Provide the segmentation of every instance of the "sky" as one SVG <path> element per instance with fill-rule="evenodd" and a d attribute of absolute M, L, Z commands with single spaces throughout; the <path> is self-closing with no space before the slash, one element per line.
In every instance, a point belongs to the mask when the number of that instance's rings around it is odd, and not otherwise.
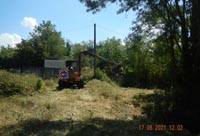
<path fill-rule="evenodd" d="M 86 12 L 86 8 L 84 4 L 80 3 L 79 0 L 1 0 L 0 3 L 0 46 L 7 46 L 8 44 L 13 47 L 18 43 L 20 43 L 22 39 L 26 39 L 30 38 L 29 33 L 33 31 L 34 27 L 41 23 L 43 20 L 46 21 L 51 20 L 52 24 L 56 25 L 56 30 L 61 32 L 64 39 L 68 39 L 73 43 L 80 43 L 78 42 L 93 40 L 94 23 L 96 23 L 96 30 L 97 42 L 105 40 L 109 38 L 115 37 L 120 39 L 123 41 L 130 31 L 131 26 L 132 22 L 135 18 L 135 13 L 131 11 L 126 13 L 118 14 L 117 13 L 119 6 L 115 4 L 110 4 L 104 9 L 102 11 L 92 15 L 92 12 Z"/>

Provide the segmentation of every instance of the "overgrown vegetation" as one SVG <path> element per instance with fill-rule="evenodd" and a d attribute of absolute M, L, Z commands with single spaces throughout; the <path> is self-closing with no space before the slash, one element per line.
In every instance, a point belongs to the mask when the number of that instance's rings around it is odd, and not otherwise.
<path fill-rule="evenodd" d="M 102 81 L 109 82 L 107 83 L 112 83 L 111 79 L 108 77 L 106 73 L 99 69 L 97 69 L 96 72 L 96 78 Z"/>
<path fill-rule="evenodd" d="M 46 135 L 73 136 L 80 136 L 78 135 L 89 136 L 114 135 L 119 136 L 141 136 L 145 135 L 172 136 L 181 135 L 185 136 L 190 133 L 186 130 L 180 132 L 167 130 L 165 131 L 149 131 L 139 130 L 139 125 L 156 124 L 144 115 L 140 106 L 133 104 L 133 97 L 139 94 L 141 98 L 144 95 L 150 95 L 154 93 L 154 90 L 149 90 L 130 88 L 122 88 L 108 83 L 104 81 L 94 80 L 90 80 L 85 88 L 80 90 L 76 89 L 65 89 L 61 91 L 54 91 L 56 83 L 52 80 L 47 80 L 45 81 L 47 92 L 41 93 L 37 93 L 31 96 L 15 95 L 15 96 L 0 98 L 0 136 L 25 136 L 29 135 L 40 136 Z"/>
<path fill-rule="evenodd" d="M 119 0 L 98 0 L 94 1 L 90 0 L 79 0 L 87 6 L 87 11 L 91 11 L 95 13 L 106 7 L 109 3 L 114 3 L 119 5 L 118 13 L 126 12 L 131 10 L 137 12 L 137 18 L 134 20 L 132 30 L 134 31 L 128 36 L 126 44 L 126 50 L 125 73 L 125 77 L 122 83 L 126 86 L 134 85 L 135 86 L 149 88 L 153 87 L 165 89 L 166 91 L 164 96 L 158 96 L 164 99 L 160 100 L 155 100 L 152 111 L 159 116 L 163 114 L 163 118 L 168 117 L 166 110 L 168 108 L 172 115 L 166 121 L 172 121 L 175 117 L 177 122 L 183 122 L 187 127 L 193 131 L 199 132 L 198 126 L 194 125 L 200 123 L 200 116 L 196 116 L 200 113 L 199 107 L 197 111 L 199 101 L 200 89 L 199 81 L 200 73 L 200 44 L 199 40 L 200 34 L 200 24 L 198 23 L 200 19 L 199 12 L 200 1 L 190 0 L 173 0 L 169 1 L 165 0 L 164 1 L 156 0 L 139 0 L 135 1 Z M 158 111 L 162 107 L 166 107 L 162 114 Z M 189 117 L 194 117 L 190 119 Z"/>
<path fill-rule="evenodd" d="M 38 91 L 44 87 L 44 84 L 42 79 L 33 75 L 24 75 L 20 74 L 12 73 L 2 70 L 0 72 L 0 95 L 5 96 L 9 96 L 17 94 L 20 94 L 29 95 L 37 91 Z"/>
<path fill-rule="evenodd" d="M 113 37 L 97 44 L 97 54 L 116 62 L 122 64 L 123 68 L 122 73 L 118 74 L 112 71 L 113 66 L 100 60 L 97 61 L 97 65 L 100 69 L 97 70 L 97 78 L 110 83 L 116 76 L 123 79 L 118 82 L 125 87 L 156 88 L 164 89 L 165 92 L 147 96 L 137 96 L 140 100 L 150 104 L 144 105 L 144 109 L 149 117 L 158 121 L 163 119 L 167 122 L 174 121 L 181 122 L 191 130 L 198 133 L 199 131 L 197 124 L 200 122 L 200 114 L 199 103 L 200 87 L 199 83 L 200 71 L 200 44 L 199 40 L 200 34 L 199 13 L 199 1 L 183 0 L 173 0 L 169 1 L 165 0 L 139 0 L 135 1 L 119 0 L 79 0 L 88 7 L 88 11 L 92 11 L 95 13 L 102 8 L 105 8 L 107 3 L 117 3 L 120 7 L 117 13 L 121 13 L 132 10 L 137 12 L 137 17 L 133 24 L 132 31 L 125 40 L 123 46 L 120 40 Z M 57 32 L 54 25 L 49 21 L 44 21 L 38 25 L 30 35 L 32 39 L 24 40 L 13 49 L 9 47 L 0 49 L 0 68 L 20 68 L 26 66 L 43 66 L 43 59 L 77 59 L 80 50 L 85 50 L 92 51 L 92 41 L 73 44 L 69 41 L 64 42 L 60 32 Z M 1 87 L 5 89 L 1 90 L 1 95 L 10 95 L 22 92 L 25 87 L 23 87 L 25 80 L 14 80 L 10 83 L 5 82 L 11 76 L 5 76 L 0 81 L 2 83 Z M 107 91 L 102 91 L 101 95 L 105 98 L 110 98 L 114 97 L 116 100 L 120 97 L 113 95 L 112 87 L 105 86 L 111 90 Z M 93 59 L 88 57 L 84 57 L 81 62 L 82 66 L 92 68 Z M 42 80 L 36 80 L 33 91 L 42 87 Z M 90 72 L 84 73 L 84 79 L 88 81 L 92 78 Z M 137 106 L 139 101 L 134 101 Z M 94 90 L 98 88 L 96 84 Z M 72 92 L 67 93 L 71 95 Z M 10 79 L 16 79 L 14 77 Z M 23 76 L 24 79 L 27 77 Z"/>

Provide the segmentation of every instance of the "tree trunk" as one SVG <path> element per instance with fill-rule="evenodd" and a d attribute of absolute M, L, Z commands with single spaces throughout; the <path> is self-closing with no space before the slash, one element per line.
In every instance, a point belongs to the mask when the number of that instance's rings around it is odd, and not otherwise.
<path fill-rule="evenodd" d="M 200 75 L 200 1 L 198 0 L 192 0 L 192 13 L 191 24 L 192 30 L 191 28 L 192 33 L 191 31 L 192 46 L 192 50 L 193 64 L 194 75 L 199 77 Z"/>
<path fill-rule="evenodd" d="M 194 99 L 196 103 L 198 99 L 199 101 L 200 91 L 200 81 L 199 83 L 200 75 L 200 1 L 198 0 L 192 0 L 192 10 L 191 27 L 191 34 L 192 52 L 192 57 L 193 69 L 192 78 L 194 94 L 193 95 L 193 99 Z"/>
<path fill-rule="evenodd" d="M 199 83 L 200 75 L 200 1 L 198 0 L 192 0 L 192 8 L 191 27 L 191 49 L 183 46 L 183 64 L 184 76 L 186 75 L 185 79 L 183 83 L 183 89 L 184 93 L 183 95 L 186 101 L 185 102 L 182 106 L 186 106 L 185 107 L 183 111 L 184 119 L 186 125 L 185 126 L 191 131 L 199 133 L 199 128 L 196 124 L 200 123 L 200 117 L 199 115 L 200 111 L 199 107 L 200 99 L 199 100 L 200 94 L 200 81 Z M 187 65 L 187 61 L 190 61 L 190 65 L 191 66 Z M 187 50 L 191 50 L 188 53 L 191 53 L 187 55 L 187 51 Z M 187 59 L 188 55 L 192 58 Z"/>

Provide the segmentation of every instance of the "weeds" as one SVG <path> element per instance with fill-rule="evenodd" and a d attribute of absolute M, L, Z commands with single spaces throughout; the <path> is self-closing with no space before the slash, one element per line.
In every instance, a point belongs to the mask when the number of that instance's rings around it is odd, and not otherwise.
<path fill-rule="evenodd" d="M 33 75 L 24 75 L 16 74 L 1 70 L 0 73 L 0 95 L 7 96 L 15 95 L 16 94 L 20 94 L 29 95 L 36 91 L 40 90 L 43 86 L 43 80 Z"/>
<path fill-rule="evenodd" d="M 56 135 L 63 136 L 77 136 L 81 135 L 90 136 L 112 135 L 119 136 L 133 136 L 156 135 L 163 136 L 161 135 L 171 136 L 165 132 L 160 133 L 156 132 L 149 133 L 145 131 L 138 131 L 138 125 L 146 123 L 152 124 L 151 120 L 143 115 L 142 114 L 141 106 L 133 106 L 132 100 L 138 100 L 142 102 L 145 98 L 150 99 L 154 99 L 148 97 L 142 96 L 147 94 L 150 95 L 154 92 L 151 90 L 145 90 L 130 88 L 122 88 L 106 82 L 94 79 L 88 82 L 84 89 L 79 90 L 77 89 L 64 89 L 61 91 L 51 91 L 56 87 L 56 83 L 51 80 L 45 80 L 44 82 L 46 87 L 49 91 L 42 93 L 37 93 L 34 95 L 18 95 L 7 97 L 0 97 L 0 136 L 25 136 L 29 135 L 36 136 Z"/>
<path fill-rule="evenodd" d="M 0 135 L 3 136 L 29 136 L 27 135 L 36 136 L 89 136 L 181 136 L 179 135 L 184 136 L 190 135 L 186 132 L 184 131 L 178 133 L 174 131 L 175 132 L 161 131 L 147 131 L 143 130 L 143 131 L 138 129 L 138 126 L 142 124 L 146 124 L 147 119 L 145 118 L 137 118 L 134 120 L 129 121 L 119 120 L 113 120 L 101 118 L 97 118 L 87 119 L 83 121 L 79 120 L 78 121 L 74 121 L 70 119 L 61 120 L 45 121 L 40 120 L 38 119 L 32 118 L 27 120 L 26 120 L 17 124 L 4 127 L 0 129 Z M 149 122 L 150 124 L 153 122 Z"/>
<path fill-rule="evenodd" d="M 96 78 L 102 81 L 109 82 L 107 83 L 112 83 L 112 80 L 106 75 L 107 74 L 102 71 L 103 70 L 97 69 L 96 72 Z"/>

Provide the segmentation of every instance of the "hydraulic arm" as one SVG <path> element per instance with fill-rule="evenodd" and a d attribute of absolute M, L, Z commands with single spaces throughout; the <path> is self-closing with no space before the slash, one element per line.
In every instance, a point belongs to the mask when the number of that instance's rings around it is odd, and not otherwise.
<path fill-rule="evenodd" d="M 81 72 L 81 64 L 80 66 L 81 60 L 81 56 L 83 55 L 87 55 L 91 57 L 95 57 L 99 59 L 104 61 L 113 65 L 115 65 L 115 68 L 113 70 L 118 73 L 122 72 L 121 71 L 121 64 L 119 64 L 113 61 L 103 57 L 99 55 L 94 54 L 88 51 L 82 50 L 84 51 L 80 51 L 79 58 L 78 57 L 79 69 L 80 74 Z"/>

